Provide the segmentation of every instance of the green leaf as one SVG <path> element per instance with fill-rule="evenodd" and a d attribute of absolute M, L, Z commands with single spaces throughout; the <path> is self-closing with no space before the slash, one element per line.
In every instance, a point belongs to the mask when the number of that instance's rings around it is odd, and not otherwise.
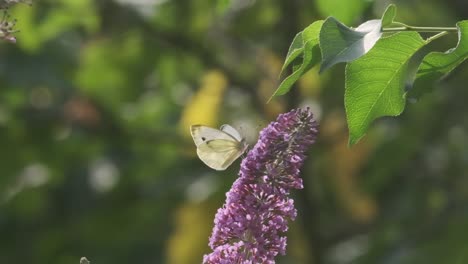
<path fill-rule="evenodd" d="M 281 70 L 280 75 L 281 77 L 287 68 L 297 57 L 303 53 L 303 49 L 304 49 L 303 45 L 302 32 L 299 32 L 295 37 L 292 42 L 290 46 L 284 63 Z"/>
<path fill-rule="evenodd" d="M 317 39 L 320 29 L 324 21 L 320 20 L 313 23 L 297 34 L 293 40 L 290 46 L 284 63 L 279 76 L 282 76 L 284 72 L 291 63 L 297 58 L 302 55 L 305 44 L 309 41 Z"/>
<path fill-rule="evenodd" d="M 287 93 L 295 82 L 311 68 L 319 62 L 321 58 L 318 46 L 318 37 L 323 21 L 316 21 L 301 32 L 296 35 L 290 47 L 282 71 L 294 61 L 299 55 L 303 55 L 302 63 L 298 66 L 293 67 L 293 73 L 284 79 L 268 101 L 270 101 L 274 96 L 283 95 Z"/>
<path fill-rule="evenodd" d="M 303 35 L 302 37 L 303 39 L 303 44 L 305 45 L 307 42 L 312 41 L 318 41 L 319 34 L 324 22 L 323 20 L 318 20 L 316 21 L 307 27 L 302 31 Z"/>
<path fill-rule="evenodd" d="M 407 97 L 415 97 L 410 94 L 411 90 L 412 91 L 419 67 L 424 58 L 431 50 L 429 46 L 425 45 L 416 52 L 410 59 L 408 63 L 407 72 L 407 78 L 405 84 L 405 91 L 410 91 L 407 93 Z M 430 43 L 426 39 L 426 44 Z"/>
<path fill-rule="evenodd" d="M 320 52 L 318 46 L 318 42 L 310 41 L 306 43 L 304 50 L 304 54 L 303 63 L 289 76 L 284 79 L 281 83 L 278 88 L 271 97 L 268 101 L 270 101 L 273 97 L 286 94 L 291 88 L 294 83 L 303 75 L 310 69 L 320 61 Z"/>
<path fill-rule="evenodd" d="M 394 19 L 396 15 L 396 6 L 393 4 L 389 4 L 391 5 L 388 5 L 382 16 L 381 21 L 382 27 L 388 26 L 392 24 Z"/>
<path fill-rule="evenodd" d="M 320 45 L 323 59 L 320 72 L 322 72 L 334 65 L 341 62 L 348 62 L 356 59 L 367 53 L 381 36 L 381 20 L 369 20 L 362 24 L 357 29 L 352 29 L 348 27 L 332 17 L 328 17 L 325 21 L 320 32 Z"/>
<path fill-rule="evenodd" d="M 317 0 L 316 2 L 317 8 L 320 14 L 324 17 L 332 16 L 337 18 L 345 23 L 353 23 L 356 19 L 360 17 L 364 10 L 370 2 L 366 0 L 349 0 L 345 1 L 341 0 Z"/>
<path fill-rule="evenodd" d="M 404 85 L 407 78 L 407 71 L 408 63 L 412 57 L 425 43 L 425 42 L 417 32 L 401 32 L 380 40 L 376 44 L 374 48 L 365 55 L 347 65 L 346 70 L 345 97 L 345 105 L 350 136 L 349 143 L 351 145 L 356 143 L 363 137 L 371 122 L 376 119 L 383 116 L 397 116 L 404 110 L 405 102 Z"/>
<path fill-rule="evenodd" d="M 420 97 L 424 92 L 428 91 L 428 87 L 422 84 L 431 83 L 447 75 L 455 68 L 468 58 L 468 20 L 457 23 L 458 33 L 458 42 L 456 47 L 444 52 L 431 52 L 424 58 L 418 70 L 416 77 L 416 81 L 412 90 L 410 90 L 409 95 L 413 97 Z"/>

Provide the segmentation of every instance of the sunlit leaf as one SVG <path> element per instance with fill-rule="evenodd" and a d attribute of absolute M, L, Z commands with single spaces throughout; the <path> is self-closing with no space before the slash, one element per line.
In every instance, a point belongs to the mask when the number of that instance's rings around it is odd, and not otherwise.
<path fill-rule="evenodd" d="M 367 53 L 381 36 L 381 20 L 370 20 L 365 22 L 355 29 L 351 29 L 332 17 L 328 17 L 325 21 L 320 32 L 320 46 L 322 54 L 322 63 L 320 71 L 322 72 L 336 64 L 342 62 L 348 62 L 358 58 Z"/>
<path fill-rule="evenodd" d="M 388 26 L 392 24 L 394 19 L 396 15 L 396 6 L 392 4 L 390 4 L 386 9 L 383 14 L 381 20 L 382 27 Z"/>
<path fill-rule="evenodd" d="M 320 61 L 320 54 L 317 43 L 309 42 L 305 44 L 304 53 L 304 60 L 300 67 L 296 70 L 289 76 L 283 80 L 278 88 L 272 96 L 271 100 L 274 96 L 283 95 L 287 93 L 291 88 L 294 83 L 306 72 Z"/>
<path fill-rule="evenodd" d="M 305 29 L 304 29 L 300 35 L 298 34 L 293 41 L 289 50 L 288 55 L 286 59 L 285 64 L 289 65 L 295 59 L 302 54 L 303 58 L 302 62 L 299 67 L 298 64 L 293 66 L 293 73 L 284 79 L 270 99 L 271 100 L 274 96 L 286 94 L 291 88 L 294 83 L 306 72 L 320 61 L 320 53 L 318 49 L 318 38 L 319 34 L 323 21 L 316 21 Z M 300 47 L 300 42 L 302 39 L 302 47 Z M 285 67 L 284 65 L 282 72 Z"/>
<path fill-rule="evenodd" d="M 285 70 L 297 57 L 303 53 L 304 45 L 302 37 L 302 32 L 299 32 L 295 37 L 292 42 L 290 46 L 284 63 L 281 70 L 280 75 L 281 76 L 282 76 Z"/>
<path fill-rule="evenodd" d="M 303 55 L 303 51 L 306 43 L 309 41 L 315 41 L 322 25 L 323 21 L 320 20 L 313 23 L 297 34 L 293 40 L 289 48 L 285 61 L 281 70 L 280 77 L 284 72 L 286 68 L 297 58 L 301 55 Z M 298 65 L 293 65 L 293 72 L 297 70 Z"/>
<path fill-rule="evenodd" d="M 423 86 L 424 83 L 430 83 L 438 80 L 448 74 L 459 65 L 468 58 L 468 20 L 457 23 L 458 31 L 458 42 L 456 47 L 444 52 L 431 52 L 424 58 L 418 70 L 416 77 L 417 78 L 413 89 L 408 93 L 412 96 L 417 97 L 429 90 L 427 86 Z"/>
<path fill-rule="evenodd" d="M 350 136 L 349 143 L 354 144 L 364 135 L 371 122 L 377 118 L 384 116 L 395 116 L 400 114 L 403 110 L 405 105 L 404 86 L 407 75 L 407 66 L 410 59 L 416 51 L 420 49 L 425 43 L 418 33 L 414 32 L 402 32 L 386 38 L 381 39 L 369 53 L 362 57 L 348 64 L 346 70 L 345 105 Z"/>

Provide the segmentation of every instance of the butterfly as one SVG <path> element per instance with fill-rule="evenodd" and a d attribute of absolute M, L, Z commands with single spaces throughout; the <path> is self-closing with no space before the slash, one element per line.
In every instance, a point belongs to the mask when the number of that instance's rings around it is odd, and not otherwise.
<path fill-rule="evenodd" d="M 215 170 L 224 170 L 228 167 L 239 157 L 245 152 L 248 146 L 245 142 L 245 140 L 236 129 L 229 125 L 225 124 L 219 130 L 202 125 L 192 125 L 190 128 L 191 134 L 197 148 L 197 155 L 206 165 Z"/>

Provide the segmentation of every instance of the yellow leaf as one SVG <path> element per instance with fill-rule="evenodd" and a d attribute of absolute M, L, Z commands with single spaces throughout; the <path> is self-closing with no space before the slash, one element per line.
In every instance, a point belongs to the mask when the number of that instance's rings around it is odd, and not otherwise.
<path fill-rule="evenodd" d="M 202 124 L 213 127 L 217 127 L 219 116 L 223 96 L 227 86 L 227 81 L 223 73 L 217 70 L 213 70 L 206 73 L 202 80 L 201 86 L 193 97 L 189 101 L 182 114 L 179 125 L 180 130 L 183 136 L 190 137 L 189 129 L 190 125 L 197 124 Z"/>
<path fill-rule="evenodd" d="M 169 238 L 167 248 L 167 264 L 184 264 L 201 263 L 204 254 L 209 252 L 208 242 L 209 236 L 211 232 L 213 219 L 216 210 L 216 206 L 211 204 L 207 201 L 200 203 L 189 203 L 185 204 L 177 210 L 175 217 L 175 229 L 171 237 Z"/>
<path fill-rule="evenodd" d="M 348 146 L 348 142 L 347 133 L 345 133 L 345 122 L 344 117 L 340 114 L 330 114 L 327 119 L 323 120 L 322 125 L 322 134 L 330 135 L 328 140 L 335 143 L 330 148 L 329 156 L 331 160 L 330 169 L 332 172 L 336 193 L 342 205 L 354 220 L 363 223 L 368 223 L 374 219 L 378 210 L 377 204 L 374 199 L 361 190 L 359 184 L 359 173 L 362 167 L 368 159 L 372 152 L 372 144 L 364 140 L 350 148 Z"/>

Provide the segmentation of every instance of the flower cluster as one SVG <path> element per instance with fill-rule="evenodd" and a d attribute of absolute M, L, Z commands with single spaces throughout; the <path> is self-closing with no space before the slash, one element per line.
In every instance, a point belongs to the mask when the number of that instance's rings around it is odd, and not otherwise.
<path fill-rule="evenodd" d="M 16 43 L 16 37 L 12 34 L 19 31 L 14 29 L 14 28 L 16 24 L 16 19 L 11 20 L 7 10 L 8 10 L 8 8 L 18 3 L 25 3 L 30 5 L 33 3 L 29 0 L 0 0 L 0 10 L 5 10 L 3 11 L 4 13 L 2 18 L 0 21 L 0 39 L 1 39 L 14 43 Z"/>
<path fill-rule="evenodd" d="M 14 43 L 16 43 L 16 37 L 12 34 L 18 31 L 14 29 L 14 28 L 16 24 L 16 19 L 12 20 L 9 20 L 10 16 L 5 11 L 4 15 L 1 21 L 0 22 L 0 38 L 7 41 Z"/>
<path fill-rule="evenodd" d="M 32 0 L 0 0 L 0 9 L 7 9 L 15 4 L 20 3 L 25 3 L 30 5 L 32 4 Z"/>
<path fill-rule="evenodd" d="M 213 252 L 204 256 L 203 264 L 218 264 L 222 263 L 231 264 L 275 263 L 275 257 L 279 254 L 284 255 L 286 248 L 286 236 L 282 235 L 288 230 L 288 221 L 295 219 L 297 212 L 294 206 L 294 202 L 289 196 L 290 190 L 303 188 L 302 179 L 298 176 L 305 157 L 305 152 L 314 141 L 318 132 L 316 123 L 309 109 L 297 109 L 281 115 L 267 127 L 260 132 L 260 137 L 257 143 L 242 162 L 239 177 L 234 183 L 227 195 L 226 203 L 218 211 L 215 218 L 215 224 L 209 244 Z"/>

